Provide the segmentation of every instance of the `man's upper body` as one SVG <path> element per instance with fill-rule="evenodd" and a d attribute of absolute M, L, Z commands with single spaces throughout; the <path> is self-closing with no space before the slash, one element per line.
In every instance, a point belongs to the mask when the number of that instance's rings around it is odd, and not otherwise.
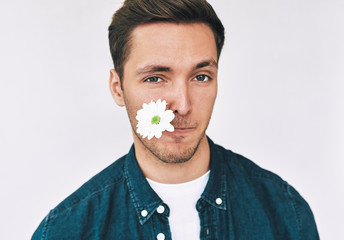
<path fill-rule="evenodd" d="M 225 149 L 209 140 L 211 156 L 209 180 L 195 207 L 199 215 L 200 221 L 200 228 L 199 239 L 260 239 L 292 239 L 319 239 L 313 215 L 308 205 L 295 189 L 276 175 L 259 167 L 249 160 L 242 156 Z M 32 240 L 93 239 L 175 239 L 173 233 L 171 234 L 169 223 L 170 210 L 168 205 L 154 192 L 140 168 L 135 157 L 135 152 L 133 146 L 128 153 L 91 179 L 49 213 L 34 234 Z"/>
<path fill-rule="evenodd" d="M 128 155 L 118 160 L 111 166 L 95 177 L 64 201 L 47 216 L 34 235 L 34 239 L 172 239 L 179 235 L 183 239 L 191 239 L 185 235 L 188 231 L 179 223 L 184 219 L 190 222 L 192 239 L 317 239 L 317 232 L 312 214 L 308 206 L 295 190 L 275 175 L 259 168 L 246 159 L 215 145 L 208 140 L 205 133 L 209 123 L 217 94 L 217 75 L 219 58 L 224 41 L 224 28 L 211 6 L 204 0 L 126 0 L 123 5 L 114 15 L 109 30 L 110 48 L 115 68 L 110 71 L 110 89 L 115 102 L 120 106 L 125 106 L 132 129 L 134 144 Z M 185 209 L 181 193 L 185 192 Z M 177 188 L 175 196 L 169 193 Z M 188 191 L 195 192 L 189 197 Z"/>

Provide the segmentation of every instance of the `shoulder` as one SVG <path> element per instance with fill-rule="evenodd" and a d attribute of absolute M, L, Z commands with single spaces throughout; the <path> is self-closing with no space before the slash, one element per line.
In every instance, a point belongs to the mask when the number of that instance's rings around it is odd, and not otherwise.
<path fill-rule="evenodd" d="M 214 148 L 218 153 L 222 161 L 223 168 L 227 176 L 227 181 L 232 194 L 237 195 L 233 198 L 238 199 L 237 203 L 240 204 L 245 203 L 244 209 L 246 205 L 255 206 L 263 206 L 266 210 L 264 211 L 274 211 L 272 216 L 283 216 L 282 222 L 289 217 L 289 219 L 294 219 L 291 222 L 296 228 L 301 239 L 319 239 L 313 214 L 308 204 L 295 188 L 293 187 L 278 175 L 259 166 L 247 158 L 239 154 L 233 152 L 218 145 L 214 144 Z"/>
<path fill-rule="evenodd" d="M 219 156 L 222 160 L 222 164 L 224 164 L 231 173 L 238 177 L 240 176 L 243 177 L 248 178 L 252 180 L 272 181 L 278 184 L 285 184 L 285 181 L 281 177 L 274 173 L 259 166 L 255 163 L 249 159 L 241 155 L 214 143 L 213 147 L 214 149 L 220 156 Z"/>
<path fill-rule="evenodd" d="M 228 185 L 238 190 L 237 194 L 249 196 L 264 201 L 268 199 L 273 199 L 278 204 L 282 203 L 282 202 L 295 205 L 304 204 L 304 201 L 300 194 L 286 181 L 276 174 L 259 166 L 249 159 L 239 154 L 233 152 L 218 145 L 214 144 L 214 149 L 218 152 L 222 167 L 227 178 Z"/>
<path fill-rule="evenodd" d="M 113 187 L 117 184 L 123 180 L 123 168 L 126 155 L 124 155 L 100 172 L 93 177 L 85 183 L 78 189 L 68 197 L 64 200 L 56 207 L 51 211 L 51 215 L 57 214 L 65 210 L 73 207 L 83 201 L 93 197 L 93 196 L 98 195 L 105 191 L 109 188 Z"/>
<path fill-rule="evenodd" d="M 51 226 L 51 222 L 60 219 L 59 222 L 68 221 L 74 221 L 74 216 L 82 214 L 85 212 L 90 205 L 95 205 L 92 207 L 97 207 L 105 201 L 108 201 L 108 199 L 111 195 L 116 193 L 120 187 L 118 185 L 124 182 L 123 172 L 124 162 L 126 158 L 126 155 L 124 155 L 93 177 L 54 208 L 49 213 L 40 224 L 33 235 L 32 239 L 45 239 L 44 237 L 46 232 Z"/>

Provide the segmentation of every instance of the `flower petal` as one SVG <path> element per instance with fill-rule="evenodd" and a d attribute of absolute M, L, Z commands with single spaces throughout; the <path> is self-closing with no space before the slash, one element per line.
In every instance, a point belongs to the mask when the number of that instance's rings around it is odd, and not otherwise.
<path fill-rule="evenodd" d="M 166 131 L 173 132 L 174 130 L 174 126 L 172 124 L 168 123 L 168 124 L 165 128 Z"/>
<path fill-rule="evenodd" d="M 175 116 L 172 110 L 166 110 L 163 115 L 162 117 L 168 122 L 171 122 L 174 118 Z"/>
<path fill-rule="evenodd" d="M 171 132 L 174 131 L 174 127 L 170 122 L 174 119 L 175 115 L 174 115 L 172 110 L 166 110 L 166 106 L 167 104 L 165 100 L 158 99 L 156 102 L 151 101 L 148 104 L 144 103 L 141 109 L 137 111 L 136 119 L 138 120 L 136 132 L 142 136 L 142 139 L 146 137 L 150 140 L 154 137 L 159 138 L 162 136 L 162 132 L 167 130 Z M 160 116 L 160 122 L 157 124 L 152 124 L 152 118 L 156 116 Z"/>
<path fill-rule="evenodd" d="M 159 139 L 162 135 L 162 131 L 156 131 L 155 136 L 155 137 Z"/>

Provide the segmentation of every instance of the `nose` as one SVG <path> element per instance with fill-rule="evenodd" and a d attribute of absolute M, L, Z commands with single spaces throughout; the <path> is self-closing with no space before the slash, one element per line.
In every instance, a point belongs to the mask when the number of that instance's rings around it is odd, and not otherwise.
<path fill-rule="evenodd" d="M 190 90 L 188 85 L 185 81 L 181 83 L 177 83 L 173 84 L 170 94 L 168 103 L 170 104 L 169 109 L 170 109 L 176 114 L 182 115 L 186 115 L 191 111 L 191 107 Z"/>

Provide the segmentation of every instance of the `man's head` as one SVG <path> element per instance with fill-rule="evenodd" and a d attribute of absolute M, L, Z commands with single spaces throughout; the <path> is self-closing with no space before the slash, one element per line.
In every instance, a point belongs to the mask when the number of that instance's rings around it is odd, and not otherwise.
<path fill-rule="evenodd" d="M 122 81 L 124 73 L 124 65 L 131 51 L 131 39 L 133 30 L 140 25 L 158 22 L 181 23 L 204 23 L 210 27 L 214 35 L 217 49 L 217 54 L 219 58 L 224 42 L 224 27 L 210 4 L 205 0 L 126 0 L 123 5 L 113 16 L 112 22 L 109 27 L 109 41 L 110 49 L 115 69 Z"/>
<path fill-rule="evenodd" d="M 223 45 L 223 27 L 208 3 L 201 0 L 187 0 L 181 1 L 171 0 L 155 1 L 131 0 L 124 3 L 123 11 L 119 10 L 114 16 L 109 35 L 115 67 L 111 72 L 110 85 L 113 97 L 118 105 L 126 107 L 134 135 L 135 150 L 140 149 L 167 163 L 178 163 L 185 162 L 193 157 L 202 141 L 206 141 L 205 134 L 212 112 L 217 93 L 217 71 L 219 54 Z M 141 137 L 136 133 L 136 113 L 141 108 L 143 103 L 149 103 L 158 99 L 166 100 L 168 109 L 174 111 L 175 117 L 171 124 L 176 128 L 174 132 L 164 132 L 161 138 L 148 140 Z M 126 33 L 124 30 L 127 25 L 116 20 L 120 12 L 120 18 L 128 18 L 130 23 Z M 121 31 L 115 32 L 118 27 Z M 213 27 L 212 22 L 216 23 Z"/>

